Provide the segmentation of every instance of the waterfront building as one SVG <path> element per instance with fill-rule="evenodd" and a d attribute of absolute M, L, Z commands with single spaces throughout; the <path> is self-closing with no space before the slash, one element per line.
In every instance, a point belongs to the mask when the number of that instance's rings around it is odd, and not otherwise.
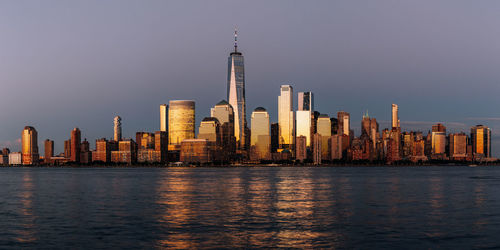
<path fill-rule="evenodd" d="M 211 117 L 205 117 L 201 122 L 198 131 L 198 139 L 206 139 L 214 145 L 219 145 L 221 142 L 220 124 L 217 118 Z"/>
<path fill-rule="evenodd" d="M 238 51 L 237 40 L 237 32 L 235 29 L 234 38 L 234 50 L 228 58 L 227 93 L 227 97 L 229 104 L 234 108 L 234 133 L 238 149 L 245 150 L 248 143 L 246 140 L 248 137 L 246 133 L 248 130 L 247 126 L 246 113 L 245 84 L 244 59 L 242 53 Z"/>
<path fill-rule="evenodd" d="M 102 138 L 96 140 L 96 149 L 92 154 L 92 161 L 95 162 L 102 162 L 106 163 L 111 161 L 111 152 L 117 150 L 118 146 L 118 144 L 114 141 L 109 141 L 104 138 Z"/>
<path fill-rule="evenodd" d="M 70 160 L 73 162 L 79 163 L 80 161 L 80 155 L 81 149 L 80 151 L 81 137 L 81 131 L 78 129 L 80 128 L 74 128 L 71 132 L 71 139 L 70 143 L 71 147 L 71 151 Z"/>
<path fill-rule="evenodd" d="M 446 127 L 440 123 L 437 124 L 432 126 L 431 140 L 432 142 L 432 158 L 437 159 L 444 159 L 446 156 Z"/>
<path fill-rule="evenodd" d="M 173 100 L 169 102 L 169 111 L 168 120 L 169 118 L 168 129 L 169 134 L 168 137 L 169 143 L 168 150 L 179 150 L 183 140 L 195 138 L 195 102 L 191 100 Z"/>
<path fill-rule="evenodd" d="M 467 135 L 464 133 L 455 133 L 449 135 L 449 148 L 450 160 L 462 161 L 466 160 L 467 156 L 467 152 L 468 140 Z"/>
<path fill-rule="evenodd" d="M 234 156 L 236 148 L 236 139 L 234 129 L 235 126 L 234 121 L 234 111 L 232 106 L 226 101 L 222 100 L 214 106 L 211 110 L 211 117 L 215 118 L 220 122 L 221 143 L 222 151 L 220 156 L 222 161 L 230 161 Z"/>
<path fill-rule="evenodd" d="M 331 135 L 335 135 L 338 134 L 339 127 L 339 123 L 337 118 L 333 117 L 330 118 L 331 124 Z"/>
<path fill-rule="evenodd" d="M 304 136 L 297 136 L 296 139 L 296 160 L 303 162 L 307 159 L 307 138 Z"/>
<path fill-rule="evenodd" d="M 476 125 L 478 126 L 473 126 L 471 129 L 471 136 L 472 152 L 474 159 L 490 158 L 491 156 L 491 129 L 486 126 L 480 125 Z"/>
<path fill-rule="evenodd" d="M 343 143 L 342 142 L 343 136 L 336 134 L 334 135 L 332 135 L 329 139 L 329 147 L 330 155 L 329 159 L 332 160 L 338 160 L 342 159 L 343 151 L 342 147 Z"/>
<path fill-rule="evenodd" d="M 155 158 L 154 161 L 157 162 L 166 162 L 168 161 L 167 157 L 168 153 L 168 132 L 164 131 L 156 131 L 155 134 L 155 149 L 156 153 L 159 158 Z"/>
<path fill-rule="evenodd" d="M 3 165 L 8 165 L 9 163 L 9 156 L 10 152 L 9 148 L 3 148 L 2 151 L 2 153 L 0 157 L 0 164 Z"/>
<path fill-rule="evenodd" d="M 321 164 L 322 160 L 322 145 L 321 140 L 322 142 L 322 137 L 321 135 L 316 133 L 313 137 L 313 163 L 316 164 Z"/>
<path fill-rule="evenodd" d="M 114 141 L 118 142 L 119 141 L 122 139 L 122 132 L 121 121 L 121 117 L 119 116 L 115 116 L 114 119 Z"/>
<path fill-rule="evenodd" d="M 402 153 L 403 159 L 408 159 L 413 155 L 412 151 L 414 146 L 414 137 L 413 133 L 409 132 L 404 132 L 402 135 Z"/>
<path fill-rule="evenodd" d="M 428 158 L 425 154 L 425 141 L 423 138 L 419 138 L 413 141 L 412 153 L 412 157 L 411 155 L 410 159 L 413 162 L 423 161 L 427 161 L 429 159 Z"/>
<path fill-rule="evenodd" d="M 293 150 L 295 135 L 295 118 L 293 108 L 293 90 L 292 86 L 288 85 L 281 85 L 280 90 L 280 95 L 278 98 L 278 112 L 279 134 L 279 152 L 285 149 L 289 149 L 291 153 Z"/>
<path fill-rule="evenodd" d="M 270 123 L 270 118 L 268 113 L 266 109 L 262 107 L 257 107 L 253 112 L 251 116 L 251 136 L 250 149 L 251 153 L 250 155 L 251 160 L 271 160 L 271 151 L 270 146 L 271 146 Z"/>
<path fill-rule="evenodd" d="M 186 139 L 182 141 L 180 151 L 180 161 L 186 163 L 207 163 L 212 161 L 213 159 L 211 154 L 211 150 L 209 148 L 209 142 L 205 139 Z"/>
<path fill-rule="evenodd" d="M 277 123 L 272 123 L 271 126 L 271 151 L 272 153 L 276 153 L 278 151 L 279 145 L 279 124 Z"/>
<path fill-rule="evenodd" d="M 64 143 L 64 158 L 68 159 L 69 160 L 71 156 L 71 139 L 67 140 L 65 140 Z"/>
<path fill-rule="evenodd" d="M 118 142 L 118 150 L 116 151 L 112 151 L 111 154 L 111 161 L 117 163 L 124 163 L 131 164 L 137 161 L 137 145 L 135 141 L 131 139 L 126 139 Z"/>
<path fill-rule="evenodd" d="M 160 107 L 160 131 L 167 132 L 168 130 L 168 105 L 166 104 L 161 104 Z"/>
<path fill-rule="evenodd" d="M 89 143 L 85 137 L 84 141 L 81 142 L 80 147 L 80 163 L 84 164 L 88 164 L 92 162 L 92 152 L 90 151 L 90 147 Z"/>
<path fill-rule="evenodd" d="M 311 141 L 312 123 L 311 125 L 312 120 L 311 115 L 312 115 L 311 111 L 307 110 L 300 110 L 296 111 L 296 136 L 302 136 L 306 137 L 306 146 L 309 147 L 311 146 Z"/>
<path fill-rule="evenodd" d="M 25 165 L 33 165 L 38 164 L 39 159 L 38 142 L 38 137 L 37 132 L 35 128 L 30 126 L 26 126 L 23 131 L 22 134 L 22 164 Z"/>
<path fill-rule="evenodd" d="M 46 139 L 44 143 L 44 158 L 46 163 L 50 161 L 50 160 L 54 155 L 54 141 L 52 140 Z"/>
<path fill-rule="evenodd" d="M 320 114 L 317 120 L 317 132 L 321 137 L 321 146 L 322 150 L 321 151 L 322 159 L 329 159 L 330 149 L 330 147 L 328 146 L 331 135 L 331 121 L 328 115 L 324 114 Z"/>
<path fill-rule="evenodd" d="M 154 149 L 155 147 L 155 133 L 145 132 L 136 132 L 136 141 L 138 150 L 145 149 Z"/>
<path fill-rule="evenodd" d="M 8 161 L 9 165 L 19 165 L 23 164 L 23 154 L 20 152 L 13 152 L 8 154 Z"/>

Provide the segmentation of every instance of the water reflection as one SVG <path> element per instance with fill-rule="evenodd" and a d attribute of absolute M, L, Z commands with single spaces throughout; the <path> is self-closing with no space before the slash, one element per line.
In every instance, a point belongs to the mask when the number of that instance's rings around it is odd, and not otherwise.
<path fill-rule="evenodd" d="M 18 199 L 21 204 L 19 211 L 19 221 L 20 223 L 18 229 L 14 231 L 16 235 L 15 240 L 20 243 L 29 243 L 33 242 L 38 239 L 36 237 L 36 233 L 35 222 L 36 218 L 33 212 L 33 194 L 34 186 L 32 174 L 30 171 L 24 171 L 22 178 L 22 184 Z"/>

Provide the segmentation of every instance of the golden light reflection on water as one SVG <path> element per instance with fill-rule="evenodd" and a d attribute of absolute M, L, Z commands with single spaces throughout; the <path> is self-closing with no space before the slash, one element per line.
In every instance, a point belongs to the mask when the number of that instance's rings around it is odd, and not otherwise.
<path fill-rule="evenodd" d="M 21 203 L 20 210 L 20 229 L 14 231 L 16 234 L 15 241 L 22 243 L 28 243 L 33 242 L 37 240 L 36 235 L 35 221 L 36 219 L 33 213 L 33 194 L 34 186 L 32 177 L 31 172 L 27 171 L 23 173 L 22 184 L 22 188 L 19 199 Z"/>

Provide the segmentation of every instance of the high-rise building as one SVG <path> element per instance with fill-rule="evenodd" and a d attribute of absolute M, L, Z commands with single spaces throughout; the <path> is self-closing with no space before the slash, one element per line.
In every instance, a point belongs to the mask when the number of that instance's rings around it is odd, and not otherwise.
<path fill-rule="evenodd" d="M 329 160 L 338 160 L 342 159 L 343 154 L 342 143 L 343 136 L 336 134 L 334 135 L 332 135 L 329 140 L 330 156 Z"/>
<path fill-rule="evenodd" d="M 270 146 L 271 146 L 270 123 L 270 118 L 268 113 L 265 108 L 259 107 L 253 111 L 251 118 L 251 140 L 250 144 L 251 154 L 251 160 L 271 160 L 271 151 Z"/>
<path fill-rule="evenodd" d="M 205 139 L 210 143 L 214 145 L 219 145 L 221 141 L 220 124 L 217 118 L 213 117 L 205 117 L 200 124 L 198 131 L 198 139 Z"/>
<path fill-rule="evenodd" d="M 312 92 L 299 92 L 298 95 L 298 111 L 309 111 L 313 112 L 314 110 L 314 97 Z"/>
<path fill-rule="evenodd" d="M 122 139 L 122 134 L 121 121 L 121 117 L 119 116 L 115 116 L 114 119 L 114 141 L 118 142 L 119 141 Z"/>
<path fill-rule="evenodd" d="M 325 114 L 321 114 L 318 119 L 317 122 L 317 132 L 321 137 L 321 149 L 322 159 L 329 159 L 330 149 L 328 145 L 329 145 L 329 141 L 331 136 L 331 121 L 329 116 Z"/>
<path fill-rule="evenodd" d="M 187 163 L 207 163 L 213 160 L 211 153 L 213 152 L 210 149 L 209 142 L 205 139 L 186 139 L 182 141 L 180 151 L 180 161 Z"/>
<path fill-rule="evenodd" d="M 118 142 L 118 150 L 114 151 L 111 152 L 111 161 L 117 163 L 124 163 L 131 164 L 137 161 L 137 144 L 131 139 L 125 139 L 127 140 L 122 140 Z"/>
<path fill-rule="evenodd" d="M 64 143 L 64 158 L 68 159 L 68 161 L 71 157 L 71 139 L 67 140 L 65 140 Z"/>
<path fill-rule="evenodd" d="M 136 141 L 138 150 L 145 149 L 154 149 L 155 147 L 155 133 L 145 132 L 136 132 Z"/>
<path fill-rule="evenodd" d="M 162 131 L 156 131 L 155 134 L 155 150 L 160 158 L 155 161 L 160 162 L 167 162 L 168 148 L 168 132 Z"/>
<path fill-rule="evenodd" d="M 44 143 L 44 144 L 45 162 L 47 163 L 54 155 L 54 141 L 52 140 L 46 139 Z"/>
<path fill-rule="evenodd" d="M 38 145 L 37 136 L 38 138 L 37 132 L 35 128 L 30 126 L 26 126 L 23 131 L 22 134 L 22 164 L 25 165 L 33 165 L 38 163 L 39 159 Z"/>
<path fill-rule="evenodd" d="M 188 139 L 195 139 L 195 102 L 191 100 L 173 100 L 169 102 L 169 113 L 168 117 L 169 121 L 168 126 L 168 130 L 169 150 L 180 150 L 180 146 L 183 140 Z"/>
<path fill-rule="evenodd" d="M 292 86 L 288 85 L 281 85 L 280 91 L 280 95 L 278 98 L 278 112 L 279 134 L 279 146 L 280 150 L 287 149 L 292 152 L 293 152 L 294 141 L 295 137 L 295 118 L 293 108 L 293 90 Z"/>
<path fill-rule="evenodd" d="M 311 116 L 312 114 L 310 110 L 300 110 L 296 111 L 296 136 L 302 136 L 306 137 L 306 147 L 310 147 L 311 145 L 311 136 L 312 122 L 312 118 Z"/>
<path fill-rule="evenodd" d="M 307 149 L 306 142 L 307 140 L 305 136 L 297 136 L 296 139 L 296 160 L 304 162 L 307 158 Z"/>
<path fill-rule="evenodd" d="M 92 162 L 92 152 L 90 151 L 90 147 L 89 143 L 86 138 L 81 142 L 80 147 L 80 163 L 87 164 Z"/>
<path fill-rule="evenodd" d="M 164 104 L 161 104 L 160 107 L 160 131 L 167 132 L 168 128 L 168 105 Z"/>
<path fill-rule="evenodd" d="M 338 127 L 338 135 L 345 135 L 350 136 L 350 114 L 344 111 L 341 111 L 337 113 Z"/>
<path fill-rule="evenodd" d="M 321 135 L 316 133 L 316 134 L 313 135 L 313 163 L 316 164 L 321 164 L 322 160 L 322 150 Z"/>
<path fill-rule="evenodd" d="M 467 156 L 467 145 L 468 145 L 467 141 L 468 139 L 466 134 L 464 133 L 457 133 L 453 134 L 449 134 L 449 147 L 450 159 L 453 160 L 466 160 Z"/>
<path fill-rule="evenodd" d="M 234 109 L 234 133 L 239 149 L 246 149 L 247 144 L 246 139 L 247 137 L 246 133 L 248 130 L 247 126 L 246 113 L 245 86 L 244 58 L 241 52 L 238 51 L 237 40 L 237 32 L 235 29 L 234 38 L 234 51 L 229 54 L 228 61 L 227 93 L 227 96 L 229 103 Z"/>
<path fill-rule="evenodd" d="M 81 149 L 80 151 L 81 137 L 81 131 L 78 129 L 80 128 L 74 128 L 71 132 L 71 156 L 70 158 L 72 162 L 80 162 L 80 155 Z"/>
<path fill-rule="evenodd" d="M 482 125 L 478 125 L 471 128 L 471 135 L 472 153 L 474 158 L 480 158 L 484 157 L 489 158 L 491 157 L 491 132 L 490 128 L 487 127 Z"/>
<path fill-rule="evenodd" d="M 435 155 L 444 155 L 446 152 L 446 127 L 440 123 L 437 124 L 432 126 L 432 135 L 431 133 L 432 139 L 432 154 Z"/>
<path fill-rule="evenodd" d="M 102 138 L 96 140 L 96 149 L 92 154 L 92 161 L 97 162 L 97 161 L 106 163 L 111 161 L 111 152 L 117 150 L 118 148 L 118 143 L 115 141 L 108 141 L 104 138 Z"/>
<path fill-rule="evenodd" d="M 272 123 L 271 126 L 271 151 L 272 153 L 276 153 L 279 147 L 279 123 Z"/>
<path fill-rule="evenodd" d="M 400 122 L 398 114 L 398 105 L 394 104 L 392 104 L 392 128 L 400 128 Z"/>
<path fill-rule="evenodd" d="M 222 154 L 219 155 L 223 161 L 227 161 L 231 160 L 235 153 L 236 145 L 236 141 L 234 129 L 235 128 L 234 119 L 234 113 L 233 108 L 227 101 L 223 100 L 214 106 L 211 110 L 211 117 L 215 118 L 219 121 L 220 125 L 220 133 L 222 138 L 221 140 Z"/>

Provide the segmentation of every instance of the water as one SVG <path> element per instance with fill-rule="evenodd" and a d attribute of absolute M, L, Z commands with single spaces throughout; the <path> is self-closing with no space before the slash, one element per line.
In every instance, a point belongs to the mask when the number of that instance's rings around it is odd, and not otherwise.
<path fill-rule="evenodd" d="M 312 167 L 242 168 L 170 168 L 166 169 L 136 168 L 125 169 L 27 168 L 0 168 L 0 248 L 88 248 L 224 248 L 286 247 L 319 248 L 500 248 L 500 167 L 416 167 L 392 168 L 388 167 L 316 168 Z"/>

